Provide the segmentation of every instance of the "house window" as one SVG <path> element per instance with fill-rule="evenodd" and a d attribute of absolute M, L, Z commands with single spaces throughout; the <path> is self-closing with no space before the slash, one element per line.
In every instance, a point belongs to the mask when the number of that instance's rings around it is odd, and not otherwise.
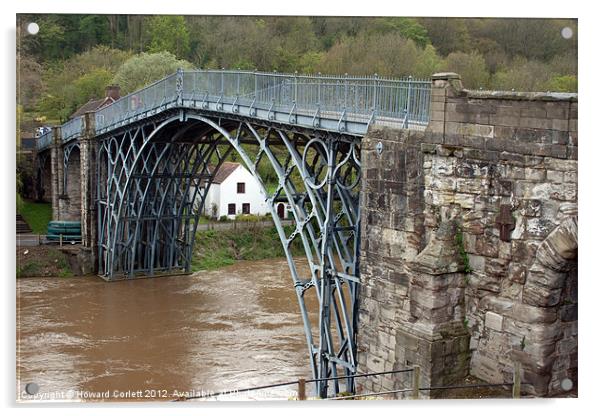
<path fill-rule="evenodd" d="M 245 183 L 243 182 L 241 183 L 237 183 L 237 193 L 240 194 L 244 194 L 245 192 Z"/>
<path fill-rule="evenodd" d="M 250 204 L 248 203 L 243 203 L 242 206 L 242 213 L 245 214 L 250 214 Z"/>
<path fill-rule="evenodd" d="M 228 215 L 235 215 L 236 213 L 236 204 L 232 203 L 233 204 L 228 204 Z"/>

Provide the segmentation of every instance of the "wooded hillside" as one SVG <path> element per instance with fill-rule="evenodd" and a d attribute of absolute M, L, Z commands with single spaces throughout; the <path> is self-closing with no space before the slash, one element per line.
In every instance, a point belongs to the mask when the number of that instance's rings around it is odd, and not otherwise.
<path fill-rule="evenodd" d="M 267 71 L 340 74 L 427 77 L 437 71 L 453 71 L 460 74 L 466 88 L 532 91 L 577 91 L 577 20 L 539 19 L 482 19 L 389 17 L 383 18 L 351 17 L 273 17 L 98 15 L 18 15 L 17 51 L 18 55 L 18 102 L 26 114 L 38 115 L 57 122 L 64 120 L 78 107 L 92 98 L 103 96 L 105 85 L 119 83 L 125 94 L 180 67 L 250 69 Z M 36 22 L 41 29 L 37 35 L 27 35 L 26 28 L 28 22 Z M 567 32 L 569 27 L 573 35 L 567 38 Z"/>

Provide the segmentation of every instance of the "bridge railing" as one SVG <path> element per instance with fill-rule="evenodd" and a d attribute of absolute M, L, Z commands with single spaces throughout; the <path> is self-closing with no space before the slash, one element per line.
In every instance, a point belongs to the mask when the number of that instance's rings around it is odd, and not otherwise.
<path fill-rule="evenodd" d="M 53 131 L 54 130 L 50 129 L 39 137 L 36 142 L 37 149 L 38 151 L 43 150 L 51 146 L 51 145 L 53 141 Z"/>
<path fill-rule="evenodd" d="M 343 115 L 348 119 L 365 122 L 402 124 L 402 127 L 427 126 L 429 117 L 431 82 L 427 80 L 381 78 L 377 76 L 371 77 L 287 74 L 246 71 L 200 70 L 183 72 L 183 99 L 234 105 L 236 104 L 295 113 L 333 113 Z"/>
<path fill-rule="evenodd" d="M 67 141 L 73 138 L 81 136 L 83 128 L 83 116 L 79 116 L 68 121 L 62 125 L 61 130 L 61 137 L 62 141 Z"/>
<path fill-rule="evenodd" d="M 141 115 L 148 116 L 156 113 L 166 108 L 174 107 L 177 97 L 177 92 L 176 83 L 177 73 L 174 73 L 142 89 L 126 95 L 110 105 L 98 110 L 95 115 L 96 131 L 101 132 L 118 127 L 123 123 Z"/>
<path fill-rule="evenodd" d="M 271 111 L 278 111 L 293 115 L 302 114 L 341 120 L 351 120 L 367 126 L 373 123 L 393 125 L 404 128 L 424 128 L 429 120 L 431 81 L 409 78 L 400 79 L 386 78 L 376 76 L 368 77 L 348 76 L 287 74 L 249 71 L 211 70 L 194 70 L 174 73 L 142 89 L 126 95 L 112 104 L 97 111 L 95 115 L 96 133 L 102 133 L 133 121 L 181 104 L 185 100 L 197 102 L 210 102 L 222 106 L 227 103 L 231 109 L 239 105 Z M 83 120 L 80 116 L 63 125 L 62 140 L 68 140 L 80 133 L 83 127 Z"/>

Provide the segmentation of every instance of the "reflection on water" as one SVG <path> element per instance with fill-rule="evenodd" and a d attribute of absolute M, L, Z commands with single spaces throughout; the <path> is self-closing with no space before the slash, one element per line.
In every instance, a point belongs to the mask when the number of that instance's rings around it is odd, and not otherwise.
<path fill-rule="evenodd" d="M 41 386 L 36 399 L 65 400 L 171 400 L 173 392 L 210 392 L 235 389 L 311 377 L 308 355 L 301 316 L 286 261 L 282 260 L 244 262 L 216 271 L 198 273 L 194 275 L 107 283 L 96 277 L 18 279 L 17 284 L 17 389 L 20 401 L 32 398 L 22 393 L 26 383 L 34 382 Z M 243 395 L 257 398 L 292 397 L 296 386 Z M 309 306 L 312 321 L 317 321 L 315 302 L 310 299 Z M 299 262 L 300 273 L 307 273 Z"/>

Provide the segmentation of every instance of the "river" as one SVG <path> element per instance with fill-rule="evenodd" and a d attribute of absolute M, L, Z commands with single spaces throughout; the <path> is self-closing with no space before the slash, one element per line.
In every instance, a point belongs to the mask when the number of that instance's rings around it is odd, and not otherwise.
<path fill-rule="evenodd" d="M 174 393 L 198 394 L 237 389 L 311 377 L 307 348 L 300 312 L 286 260 L 279 259 L 239 263 L 214 271 L 205 271 L 190 275 L 107 283 L 97 277 L 48 278 L 23 278 L 17 280 L 17 400 L 86 401 L 172 400 Z M 296 395 L 296 385 L 220 398 L 229 400 L 286 399 Z M 23 393 L 26 383 L 35 383 L 40 390 L 33 396 Z M 309 299 L 310 319 L 317 321 L 315 297 Z M 307 269 L 299 262 L 300 273 L 308 273 Z"/>

